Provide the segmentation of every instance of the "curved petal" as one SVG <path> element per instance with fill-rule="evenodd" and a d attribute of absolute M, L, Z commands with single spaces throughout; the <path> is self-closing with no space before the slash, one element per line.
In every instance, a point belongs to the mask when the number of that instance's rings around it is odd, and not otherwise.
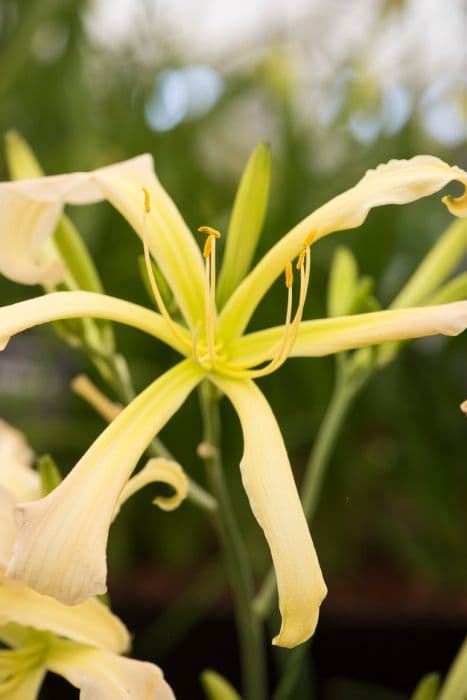
<path fill-rule="evenodd" d="M 315 211 L 299 223 L 269 251 L 237 289 L 225 306 L 219 320 L 222 337 L 234 337 L 242 333 L 258 304 L 273 282 L 283 271 L 287 263 L 295 258 L 303 247 L 304 241 L 310 233 L 314 234 L 313 242 L 333 232 L 359 227 L 363 222 L 372 208 L 388 204 L 405 204 L 437 192 L 454 179 L 466 185 L 467 173 L 456 166 L 449 166 L 439 159 L 431 156 L 417 156 L 409 160 L 393 160 L 367 172 L 363 178 L 352 188 L 334 198 Z M 444 196 L 443 201 L 451 212 L 458 216 L 467 216 L 467 198 L 465 194 L 457 199 Z"/>
<path fill-rule="evenodd" d="M 120 494 L 143 452 L 153 437 L 178 409 L 205 373 L 191 361 L 185 360 L 161 376 L 126 407 L 103 432 L 58 487 L 42 500 L 16 506 L 18 536 L 7 573 L 10 578 L 22 580 L 40 593 L 50 595 L 67 604 L 76 604 L 94 595 L 104 593 L 106 589 L 106 547 L 109 529 Z"/>
<path fill-rule="evenodd" d="M 14 520 L 14 509 L 16 502 L 12 494 L 6 489 L 0 486 L 0 575 L 4 572 L 10 559 L 16 536 L 16 526 Z"/>
<path fill-rule="evenodd" d="M 152 458 L 147 463 L 140 471 L 127 482 L 120 495 L 118 504 L 118 508 L 135 493 L 151 483 L 164 483 L 171 487 L 175 492 L 169 496 L 159 496 L 154 499 L 153 503 L 163 510 L 168 511 L 176 509 L 187 496 L 189 488 L 189 483 L 187 475 L 181 466 L 175 461 L 162 458 Z"/>
<path fill-rule="evenodd" d="M 4 683 L 0 683 L 0 696 L 5 700 L 36 700 L 46 672 L 41 666 L 21 675 L 17 678 L 12 679 L 12 681 Z"/>
<path fill-rule="evenodd" d="M 45 243 L 56 228 L 65 203 L 86 204 L 106 199 L 126 218 L 141 237 L 146 226 L 149 247 L 172 289 L 180 309 L 194 326 L 203 307 L 203 269 L 200 251 L 177 209 L 155 176 L 152 157 L 147 154 L 114 165 L 86 173 L 79 173 L 2 183 L 0 187 L 0 208 L 2 212 L 2 245 L 0 249 L 0 272 L 13 280 L 30 284 L 55 282 L 64 274 L 59 259 L 40 261 Z M 149 192 L 153 205 L 146 219 L 144 212 L 144 188 Z"/>
<path fill-rule="evenodd" d="M 39 497 L 41 492 L 40 475 L 30 467 L 34 458 L 34 454 L 22 433 L 9 425 L 0 418 L 0 486 L 6 489 L 18 500 L 32 500 Z"/>
<path fill-rule="evenodd" d="M 268 402 L 255 384 L 248 380 L 231 380 L 215 376 L 211 378 L 231 401 L 240 419 L 244 440 L 244 451 L 240 466 L 243 483 L 256 519 L 263 529 L 270 548 L 276 574 L 282 623 L 279 633 L 272 642 L 278 646 L 293 647 L 308 639 L 313 633 L 317 624 L 320 605 L 327 591 L 303 511 L 281 434 Z"/>
<path fill-rule="evenodd" d="M 442 305 L 390 310 L 302 322 L 298 333 L 296 342 L 291 352 L 291 357 L 308 356 L 320 356 L 398 340 L 406 340 L 439 334 L 451 336 L 458 335 L 467 328 L 467 300 Z M 265 361 L 272 357 L 274 349 L 285 331 L 282 326 L 246 335 L 231 344 L 230 349 L 232 363 L 247 364 L 254 364 L 259 361 Z"/>
<path fill-rule="evenodd" d="M 183 354 L 184 348 L 180 341 L 160 314 L 139 305 L 106 295 L 82 291 L 65 291 L 52 293 L 0 308 L 0 350 L 5 347 L 10 337 L 29 328 L 45 323 L 62 319 L 91 317 L 111 320 L 131 326 L 152 335 Z M 187 336 L 187 344 L 191 343 L 188 335 L 183 328 L 179 327 L 180 334 Z"/>
<path fill-rule="evenodd" d="M 129 633 L 121 621 L 103 604 L 96 599 L 91 599 L 76 606 L 67 606 L 48 596 L 41 595 L 22 584 L 4 579 L 0 584 L 0 626 L 12 623 L 54 633 L 78 642 L 89 644 L 118 653 L 126 652 L 130 645 Z"/>
<path fill-rule="evenodd" d="M 56 641 L 52 645 L 46 662 L 49 670 L 66 678 L 71 684 L 80 689 L 80 700 L 176 700 L 159 667 L 153 664 L 126 658 L 74 643 Z"/>

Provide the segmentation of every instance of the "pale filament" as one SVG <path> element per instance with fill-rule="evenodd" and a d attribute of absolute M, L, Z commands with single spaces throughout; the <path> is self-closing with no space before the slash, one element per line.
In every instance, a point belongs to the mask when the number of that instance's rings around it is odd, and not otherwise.
<path fill-rule="evenodd" d="M 198 228 L 199 232 L 207 234 L 207 238 L 203 250 L 203 256 L 205 260 L 205 320 L 206 340 L 211 369 L 215 363 L 215 342 L 214 329 L 217 316 L 215 297 L 216 289 L 216 238 L 220 238 L 220 234 L 217 230 L 207 226 L 202 226 Z M 193 347 L 195 360 L 197 356 L 196 350 L 197 338 L 195 338 Z"/>
<path fill-rule="evenodd" d="M 143 226 L 142 228 L 143 234 L 142 238 L 145 263 L 147 273 L 153 295 L 157 306 L 160 312 L 170 327 L 174 335 L 188 351 L 191 349 L 186 337 L 181 333 L 177 325 L 171 317 L 164 302 L 156 281 L 153 270 L 148 244 L 148 215 L 151 210 L 150 196 L 147 189 L 143 187 L 144 201 Z"/>
<path fill-rule="evenodd" d="M 238 368 L 225 368 L 224 371 L 232 376 L 255 378 L 265 376 L 277 370 L 288 358 L 295 342 L 302 318 L 310 277 L 310 250 L 308 246 L 300 253 L 297 264 L 297 268 L 300 273 L 300 290 L 298 307 L 292 322 L 291 319 L 292 297 L 292 285 L 287 283 L 288 291 L 288 299 L 286 316 L 286 320 L 284 326 L 284 333 L 282 338 L 273 350 L 273 356 L 269 363 L 264 367 L 258 369 Z M 286 280 L 289 273 L 286 270 Z M 258 358 L 257 362 L 262 361 Z"/>

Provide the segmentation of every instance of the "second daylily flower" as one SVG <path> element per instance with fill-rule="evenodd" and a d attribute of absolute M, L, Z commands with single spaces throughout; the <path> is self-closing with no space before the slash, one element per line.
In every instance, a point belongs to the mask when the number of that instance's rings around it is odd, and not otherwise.
<path fill-rule="evenodd" d="M 15 280 L 32 283 L 56 279 L 61 261 L 45 254 L 44 242 L 51 235 L 65 203 L 82 204 L 105 198 L 124 215 L 143 241 L 148 271 L 160 314 L 110 296 L 85 292 L 58 292 L 0 309 L 0 337 L 5 345 L 12 335 L 43 322 L 80 317 L 111 319 L 138 328 L 164 342 L 184 356 L 184 360 L 158 378 L 112 421 L 60 485 L 44 499 L 17 506 L 18 537 L 7 575 L 68 603 L 77 603 L 106 590 L 106 544 L 110 525 L 120 494 L 147 445 L 202 380 L 210 380 L 230 399 L 240 419 L 244 440 L 244 452 L 240 465 L 243 482 L 254 514 L 268 541 L 276 573 L 282 624 L 274 643 L 292 648 L 313 634 L 326 588 L 300 502 L 281 433 L 267 400 L 252 379 L 274 372 L 290 356 L 316 356 L 396 340 L 436 334 L 456 335 L 467 327 L 467 301 L 425 308 L 403 309 L 322 320 L 301 322 L 310 272 L 310 245 L 329 233 L 361 225 L 372 207 L 388 204 L 404 204 L 438 191 L 453 179 L 467 184 L 467 173 L 428 155 L 405 161 L 394 161 L 367 172 L 361 181 L 308 216 L 275 245 L 248 275 L 253 252 L 242 259 L 241 282 L 238 273 L 241 228 L 235 228 L 236 240 L 228 241 L 222 267 L 222 292 L 216 305 L 216 243 L 219 233 L 206 226 L 200 229 L 206 237 L 203 255 L 171 199 L 155 177 L 151 156 L 146 155 L 92 172 L 1 184 L 0 203 L 7 216 L 3 222 L 0 271 Z M 250 318 L 273 282 L 285 269 L 287 298 L 284 326 L 244 335 Z M 169 314 L 151 270 L 151 255 L 167 282 L 184 321 L 177 322 Z M 443 198 L 452 214 L 467 216 L 467 197 Z M 295 258 L 299 285 L 298 301 L 293 309 L 293 262 Z"/>

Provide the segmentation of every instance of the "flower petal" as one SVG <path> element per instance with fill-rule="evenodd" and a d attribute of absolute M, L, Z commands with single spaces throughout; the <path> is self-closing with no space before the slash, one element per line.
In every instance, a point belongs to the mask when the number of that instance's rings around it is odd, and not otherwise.
<path fill-rule="evenodd" d="M 175 461 L 162 458 L 152 458 L 147 463 L 140 471 L 127 482 L 120 495 L 117 508 L 119 509 L 123 503 L 138 491 L 148 484 L 157 482 L 167 484 L 174 490 L 174 494 L 167 496 L 158 496 L 152 502 L 166 512 L 176 509 L 187 496 L 189 488 L 189 482 L 186 474 L 181 466 Z"/>
<path fill-rule="evenodd" d="M 106 295 L 82 291 L 69 291 L 52 293 L 0 308 L 0 350 L 5 347 L 10 337 L 29 328 L 45 323 L 62 319 L 91 317 L 111 320 L 131 326 L 154 336 L 180 352 L 184 352 L 184 347 L 160 314 L 139 305 Z M 189 336 L 183 328 L 179 327 L 180 334 L 187 334 L 187 343 L 190 343 Z"/>
<path fill-rule="evenodd" d="M 80 700 L 176 700 L 159 667 L 153 664 L 122 657 L 86 646 L 62 641 L 54 641 L 48 654 L 47 665 L 51 671 L 64 677 L 73 685 L 81 690 Z"/>
<path fill-rule="evenodd" d="M 225 306 L 220 316 L 220 330 L 223 337 L 234 337 L 242 333 L 260 301 L 276 278 L 282 273 L 287 263 L 295 258 L 303 247 L 304 241 L 310 233 L 314 234 L 314 241 L 334 232 L 357 227 L 363 223 L 372 208 L 388 204 L 405 204 L 437 192 L 454 179 L 466 186 L 467 182 L 467 173 L 456 166 L 450 166 L 439 159 L 431 156 L 417 156 L 409 160 L 393 160 L 367 172 L 363 178 L 352 188 L 332 199 L 300 222 L 268 252 L 237 289 Z M 465 193 L 461 198 L 444 197 L 443 201 L 451 212 L 458 216 L 467 216 L 467 197 Z"/>
<path fill-rule="evenodd" d="M 39 691 L 44 679 L 45 671 L 43 668 L 34 668 L 34 669 L 8 682 L 0 684 L 0 696 L 5 700 L 37 700 Z"/>
<path fill-rule="evenodd" d="M 21 432 L 13 428 L 0 418 L 0 485 L 6 489 L 18 500 L 32 500 L 39 497 L 41 492 L 40 475 L 30 467 L 35 456 Z"/>
<path fill-rule="evenodd" d="M 6 568 L 12 552 L 16 536 L 16 526 L 14 520 L 14 509 L 16 502 L 12 494 L 6 489 L 0 486 L 0 574 L 2 574 Z"/>
<path fill-rule="evenodd" d="M 2 244 L 0 252 L 0 272 L 13 280 L 29 284 L 57 282 L 64 274 L 58 258 L 44 262 L 39 259 L 46 242 L 57 226 L 64 204 L 86 204 L 106 199 L 126 218 L 140 236 L 147 227 L 149 247 L 172 289 L 179 307 L 190 322 L 195 325 L 203 305 L 203 269 L 200 251 L 177 209 L 155 176 L 152 157 L 147 154 L 117 164 L 86 173 L 82 172 L 36 179 L 2 183 L 0 187 L 0 208 L 2 212 Z M 143 187 L 149 192 L 153 206 L 145 218 Z"/>
<path fill-rule="evenodd" d="M 22 580 L 40 593 L 51 595 L 67 604 L 76 604 L 91 596 L 106 592 L 106 560 L 105 553 L 109 529 L 120 494 L 140 457 L 152 438 L 179 408 L 204 373 L 199 367 L 190 361 L 186 360 L 161 376 L 127 406 L 103 432 L 59 486 L 46 497 L 38 501 L 19 505 L 16 510 L 18 536 L 7 573 L 10 578 Z"/>
<path fill-rule="evenodd" d="M 381 344 L 387 341 L 406 340 L 439 334 L 451 336 L 458 335 L 467 328 L 467 300 L 442 305 L 403 309 L 398 309 L 302 322 L 291 356 L 320 356 L 362 347 Z M 233 361 L 248 364 L 255 364 L 255 358 L 261 358 L 262 362 L 272 357 L 274 348 L 285 330 L 282 326 L 246 335 L 231 344 L 230 353 Z"/>
<path fill-rule="evenodd" d="M 97 647 L 120 653 L 127 651 L 130 644 L 129 633 L 121 621 L 103 604 L 96 599 L 91 599 L 75 606 L 67 606 L 48 596 L 41 595 L 21 583 L 5 579 L 0 582 L 0 626 L 12 623 L 54 633 L 78 642 L 90 644 Z"/>
<path fill-rule="evenodd" d="M 279 633 L 272 642 L 278 646 L 293 647 L 308 639 L 313 633 L 317 624 L 320 605 L 327 591 L 302 508 L 281 434 L 268 402 L 255 384 L 248 380 L 233 380 L 212 375 L 212 381 L 228 396 L 239 416 L 244 438 L 244 452 L 240 465 L 242 479 L 255 517 L 263 529 L 270 548 L 276 574 L 282 623 Z"/>

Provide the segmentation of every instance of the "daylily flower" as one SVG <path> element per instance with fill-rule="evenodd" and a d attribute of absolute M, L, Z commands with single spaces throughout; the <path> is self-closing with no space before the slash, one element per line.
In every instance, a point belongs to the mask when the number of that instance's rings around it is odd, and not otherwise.
<path fill-rule="evenodd" d="M 4 575 L 4 568 L 11 552 L 15 536 L 14 507 L 18 499 L 39 498 L 41 491 L 39 475 L 30 466 L 32 453 L 22 435 L 0 420 L 0 641 L 11 648 L 0 650 L 0 696 L 6 700 L 36 700 L 47 670 L 59 674 L 81 690 L 81 699 L 114 700 L 128 698 L 152 700 L 173 700 L 174 696 L 157 666 L 123 657 L 130 647 L 130 637 L 125 625 L 102 603 L 93 597 L 76 606 L 67 606 L 51 597 L 40 594 L 20 582 L 8 580 Z"/>
<path fill-rule="evenodd" d="M 269 544 L 276 574 L 282 625 L 273 643 L 291 648 L 307 639 L 314 631 L 326 588 L 295 484 L 281 433 L 267 400 L 253 380 L 277 370 L 289 356 L 316 356 L 396 340 L 436 334 L 456 335 L 467 327 L 467 301 L 430 307 L 398 310 L 302 322 L 302 316 L 310 273 L 310 246 L 327 234 L 361 225 L 372 207 L 388 204 L 405 204 L 438 191 L 453 179 L 467 184 L 467 173 L 431 156 L 419 156 L 407 161 L 392 161 L 366 173 L 356 185 L 313 212 L 281 239 L 247 275 L 254 249 L 249 243 L 250 256 L 239 256 L 242 230 L 237 227 L 234 240 L 228 241 L 223 262 L 221 304 L 216 304 L 216 242 L 220 234 L 209 226 L 199 229 L 206 237 L 203 255 L 175 206 L 155 176 L 151 157 L 147 155 L 95 171 L 1 184 L 0 204 L 6 213 L 2 228 L 0 271 L 15 280 L 34 283 L 56 274 L 59 261 L 42 257 L 42 247 L 52 232 L 65 203 L 80 204 L 106 199 L 124 215 L 143 241 L 148 271 L 160 313 L 108 296 L 86 292 L 57 292 L 0 309 L 0 333 L 4 346 L 16 332 L 57 319 L 88 317 L 110 319 L 138 328 L 176 349 L 185 359 L 158 378 L 116 417 L 57 488 L 44 499 L 16 507 L 18 536 L 7 574 L 67 603 L 77 603 L 106 589 L 106 546 L 109 528 L 119 496 L 144 449 L 200 382 L 208 379 L 230 399 L 241 421 L 245 449 L 240 465 L 244 486 L 255 516 Z M 273 282 L 285 269 L 287 297 L 284 325 L 264 331 L 243 334 L 251 317 Z M 170 316 L 151 270 L 151 256 L 166 279 L 183 320 L 177 321 Z M 453 215 L 467 216 L 467 196 L 443 198 Z M 300 288 L 295 312 L 293 308 L 293 262 L 295 258 Z M 240 284 L 237 266 L 242 263 Z"/>

